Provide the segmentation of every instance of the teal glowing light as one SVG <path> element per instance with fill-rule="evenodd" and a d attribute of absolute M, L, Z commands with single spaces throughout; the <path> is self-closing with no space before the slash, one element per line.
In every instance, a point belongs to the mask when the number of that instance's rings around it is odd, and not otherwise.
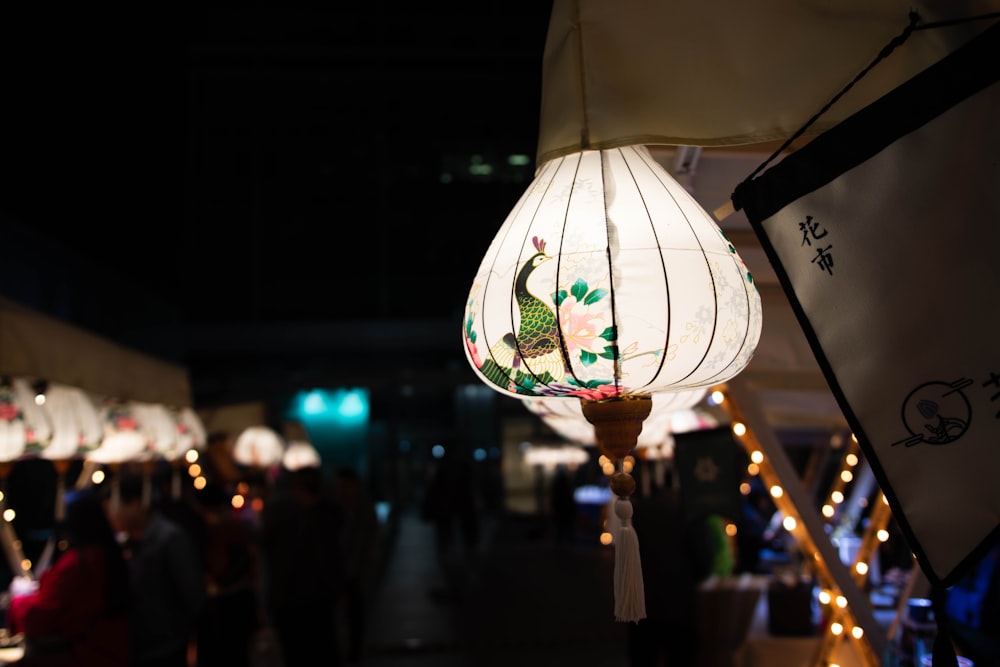
<path fill-rule="evenodd" d="M 299 392 L 293 400 L 289 411 L 292 418 L 297 418 L 310 424 L 323 423 L 335 423 L 341 426 L 362 425 L 367 423 L 369 414 L 369 400 L 367 391 L 360 389 L 314 389 L 309 391 Z"/>
<path fill-rule="evenodd" d="M 356 390 L 352 390 L 343 394 L 338 406 L 338 411 L 340 415 L 346 419 L 352 419 L 360 416 L 367 418 L 368 406 L 367 396 Z"/>
<path fill-rule="evenodd" d="M 301 402 L 301 410 L 304 415 L 318 415 L 324 413 L 329 409 L 325 397 L 324 392 L 318 390 L 314 390 L 305 394 Z"/>

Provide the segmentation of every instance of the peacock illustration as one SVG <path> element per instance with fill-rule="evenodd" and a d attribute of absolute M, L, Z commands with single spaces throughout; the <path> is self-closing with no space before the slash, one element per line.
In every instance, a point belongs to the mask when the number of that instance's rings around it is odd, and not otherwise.
<path fill-rule="evenodd" d="M 561 380 L 566 374 L 566 366 L 561 345 L 557 316 L 552 306 L 530 292 L 528 288 L 528 280 L 533 271 L 540 265 L 551 258 L 545 253 L 545 241 L 535 236 L 532 241 L 536 251 L 520 270 L 515 283 L 515 296 L 521 322 L 516 333 L 508 333 L 491 348 L 491 355 L 498 365 L 509 367 L 513 372 L 512 379 L 516 383 L 523 361 L 535 378 L 546 383 Z"/>

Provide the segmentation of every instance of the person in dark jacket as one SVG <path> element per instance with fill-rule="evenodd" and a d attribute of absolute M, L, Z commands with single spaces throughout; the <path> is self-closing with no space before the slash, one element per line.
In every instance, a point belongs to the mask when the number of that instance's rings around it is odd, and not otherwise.
<path fill-rule="evenodd" d="M 342 603 L 346 584 L 343 542 L 343 512 L 328 488 L 320 467 L 305 467 L 287 472 L 287 489 L 274 494 L 262 511 L 259 537 L 264 577 L 264 596 L 266 610 L 279 642 L 284 667 L 302 667 L 316 664 L 316 656 L 320 654 L 326 667 L 336 667 L 343 663 L 337 616 L 338 606 Z"/>
<path fill-rule="evenodd" d="M 155 499 L 149 498 L 145 490 L 150 481 L 140 473 L 125 472 L 119 482 L 119 497 L 109 500 L 108 511 L 113 525 L 124 540 L 123 549 L 129 568 L 134 596 L 129 616 L 130 628 L 130 667 L 187 667 L 189 652 L 194 645 L 196 623 L 205 603 L 206 593 L 199 550 L 192 537 L 182 526 L 166 517 L 155 505 Z"/>

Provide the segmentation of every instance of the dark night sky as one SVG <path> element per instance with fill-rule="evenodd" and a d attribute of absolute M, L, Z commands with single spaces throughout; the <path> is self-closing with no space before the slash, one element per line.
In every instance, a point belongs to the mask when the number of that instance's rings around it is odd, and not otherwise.
<path fill-rule="evenodd" d="M 69 11 L 22 8 L 2 21 L 5 129 L 0 135 L 0 215 L 53 243 L 66 245 L 89 261 L 120 270 L 124 280 L 145 284 L 181 309 L 191 323 L 447 316 L 460 309 L 483 251 L 532 176 L 533 164 L 486 182 L 458 178 L 443 186 L 440 174 L 461 172 L 475 154 L 499 164 L 512 151 L 535 157 L 542 57 L 551 4 L 536 0 L 483 3 L 405 3 L 215 2 L 133 7 L 118 13 L 91 7 Z"/>

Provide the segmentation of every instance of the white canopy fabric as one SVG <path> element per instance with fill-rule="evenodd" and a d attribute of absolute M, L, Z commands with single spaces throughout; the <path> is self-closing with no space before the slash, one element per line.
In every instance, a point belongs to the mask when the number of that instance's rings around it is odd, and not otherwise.
<path fill-rule="evenodd" d="M 157 403 L 175 407 L 191 406 L 192 401 L 188 373 L 185 367 L 161 360 L 114 343 L 97 335 L 43 314 L 0 296 L 0 375 L 30 377 L 80 388 L 93 395 Z"/>
<path fill-rule="evenodd" d="M 636 144 L 715 146 L 751 144 L 786 139 L 798 130 L 878 56 L 881 50 L 907 27 L 911 8 L 923 23 L 957 19 L 1000 11 L 999 0 L 918 0 L 906 3 L 895 0 L 848 0 L 840 2 L 817 0 L 760 0 L 756 2 L 703 2 L 696 0 L 554 0 L 545 48 L 537 164 L 586 148 L 597 149 Z M 863 107 L 956 48 L 989 25 L 990 21 L 976 21 L 939 29 L 918 31 L 869 73 L 810 129 L 813 134 L 823 131 Z"/>

